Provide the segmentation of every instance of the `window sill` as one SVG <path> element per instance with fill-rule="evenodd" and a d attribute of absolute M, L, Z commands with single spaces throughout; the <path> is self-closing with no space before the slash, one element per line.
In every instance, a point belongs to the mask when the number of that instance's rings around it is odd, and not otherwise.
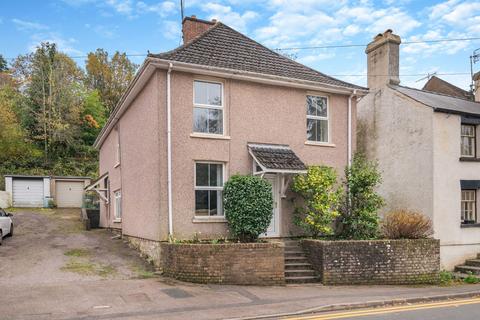
<path fill-rule="evenodd" d="M 223 217 L 205 216 L 206 217 L 197 216 L 193 218 L 192 222 L 195 223 L 225 223 L 228 221 Z"/>
<path fill-rule="evenodd" d="M 336 145 L 332 143 L 321 142 L 307 141 L 309 140 L 305 141 L 305 145 L 310 145 L 324 147 L 336 147 Z"/>
<path fill-rule="evenodd" d="M 116 168 L 120 166 L 120 163 L 116 163 L 114 166 L 114 168 Z"/>
<path fill-rule="evenodd" d="M 460 156 L 459 161 L 464 162 L 480 162 L 480 158 L 472 157 L 461 157 Z"/>
<path fill-rule="evenodd" d="M 230 136 L 221 135 L 217 134 L 207 134 L 195 133 L 191 133 L 190 136 L 191 138 L 210 139 L 225 140 L 229 140 L 231 139 Z"/>
<path fill-rule="evenodd" d="M 480 223 L 473 223 L 471 224 L 461 224 L 461 228 L 480 228 Z"/>
<path fill-rule="evenodd" d="M 122 219 L 120 218 L 119 219 L 115 219 L 114 218 L 113 223 L 121 223 L 122 221 Z"/>

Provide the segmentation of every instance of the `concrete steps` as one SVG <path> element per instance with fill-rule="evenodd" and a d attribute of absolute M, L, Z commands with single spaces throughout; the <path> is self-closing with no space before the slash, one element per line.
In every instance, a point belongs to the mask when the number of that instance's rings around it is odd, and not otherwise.
<path fill-rule="evenodd" d="M 285 246 L 285 279 L 287 283 L 292 284 L 312 283 L 317 282 L 320 280 L 315 271 L 309 262 L 303 250 L 300 245 L 299 241 L 290 239 L 284 240 Z"/>
<path fill-rule="evenodd" d="M 454 273 L 456 277 L 462 279 L 466 277 L 470 274 L 473 275 L 480 276 L 480 254 L 479 252 L 476 259 L 470 259 L 466 260 L 464 264 L 455 267 L 455 273 Z"/>

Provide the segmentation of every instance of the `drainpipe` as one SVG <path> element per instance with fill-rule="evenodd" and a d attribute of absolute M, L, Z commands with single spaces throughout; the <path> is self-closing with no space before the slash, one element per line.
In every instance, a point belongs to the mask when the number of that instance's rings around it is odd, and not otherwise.
<path fill-rule="evenodd" d="M 172 63 L 169 63 L 169 67 L 167 73 L 167 172 L 168 203 L 168 230 L 169 236 L 173 236 L 173 217 L 172 210 L 173 212 L 172 197 L 172 155 L 171 132 L 171 72 L 173 65 Z"/>
<path fill-rule="evenodd" d="M 347 132 L 348 140 L 347 146 L 348 152 L 348 164 L 350 167 L 352 160 L 352 100 L 356 95 L 357 90 L 355 89 L 354 89 L 348 100 L 348 134 Z"/>

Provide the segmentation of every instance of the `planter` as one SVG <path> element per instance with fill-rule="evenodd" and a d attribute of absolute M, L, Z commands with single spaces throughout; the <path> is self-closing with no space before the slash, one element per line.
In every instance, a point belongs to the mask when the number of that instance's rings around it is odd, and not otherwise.
<path fill-rule="evenodd" d="M 254 285 L 277 285 L 285 283 L 284 272 L 284 248 L 282 243 L 237 243 L 215 244 L 176 244 L 163 242 L 161 246 L 161 264 L 164 275 L 184 281 L 199 283 L 212 283 Z"/>
<path fill-rule="evenodd" d="M 310 262 L 321 277 L 323 285 L 374 284 L 433 284 L 438 282 L 440 267 L 440 244 L 438 239 L 424 239 L 406 240 L 387 240 L 357 241 L 353 240 L 337 241 L 303 240 L 302 245 L 308 256 Z"/>

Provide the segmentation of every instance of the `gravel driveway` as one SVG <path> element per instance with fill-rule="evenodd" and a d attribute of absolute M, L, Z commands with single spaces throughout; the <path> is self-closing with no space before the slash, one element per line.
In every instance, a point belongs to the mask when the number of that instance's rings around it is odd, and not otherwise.
<path fill-rule="evenodd" d="M 111 232 L 101 229 L 97 229 L 89 231 L 83 230 L 79 215 L 79 209 L 17 209 L 8 211 L 13 213 L 15 228 L 13 237 L 4 239 L 4 243 L 0 248 L 0 287 L 4 285 L 27 284 L 32 285 L 45 283 L 86 280 L 113 279 L 111 280 L 154 277 L 153 268 L 122 240 L 113 240 Z"/>

